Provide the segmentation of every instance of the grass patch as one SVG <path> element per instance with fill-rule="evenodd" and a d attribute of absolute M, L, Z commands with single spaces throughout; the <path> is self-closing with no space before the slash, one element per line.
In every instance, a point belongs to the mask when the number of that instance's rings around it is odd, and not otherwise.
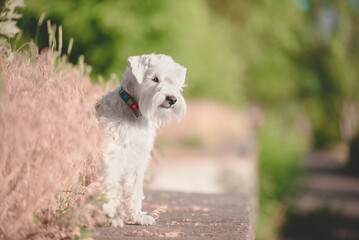
<path fill-rule="evenodd" d="M 181 139 L 180 144 L 185 147 L 196 149 L 202 148 L 204 145 L 203 141 L 200 137 L 196 136 L 188 136 Z"/>

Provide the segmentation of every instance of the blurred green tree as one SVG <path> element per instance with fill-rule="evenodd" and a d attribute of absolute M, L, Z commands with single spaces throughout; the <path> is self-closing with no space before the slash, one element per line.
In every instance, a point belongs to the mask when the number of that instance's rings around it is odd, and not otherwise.
<path fill-rule="evenodd" d="M 347 123 L 348 114 L 343 106 L 350 101 L 358 106 L 359 96 L 358 92 L 359 60 L 359 9 L 359 1 L 355 0 L 345 1 L 340 0 L 322 1 L 296 0 L 290 1 L 280 0 L 276 1 L 264 0 L 249 1 L 209 0 L 210 5 L 214 11 L 232 21 L 236 27 L 237 52 L 240 54 L 242 66 L 244 70 L 244 89 L 249 102 L 255 102 L 267 109 L 281 109 L 283 115 L 301 112 L 310 118 L 314 137 L 314 146 L 318 148 L 327 147 L 343 140 L 349 142 L 355 132 L 343 134 L 342 123 Z"/>
<path fill-rule="evenodd" d="M 281 215 L 285 200 L 293 191 L 300 167 L 300 160 L 308 149 L 305 136 L 296 130 L 295 123 L 301 115 L 309 117 L 311 125 L 314 148 L 328 147 L 341 141 L 349 142 L 356 132 L 358 103 L 359 49 L 359 0 L 348 1 L 334 0 L 330 1 L 288 0 L 258 0 L 252 1 L 208 0 L 213 11 L 231 21 L 236 28 L 237 51 L 240 55 L 244 75 L 243 84 L 248 102 L 258 104 L 267 110 L 268 119 L 259 136 L 261 151 L 259 158 L 260 198 L 260 215 L 258 219 L 257 239 L 274 239 L 276 224 L 272 219 Z M 357 145 L 353 143 L 351 150 L 356 157 L 353 151 Z"/>
<path fill-rule="evenodd" d="M 358 90 L 359 84 L 358 78 L 359 74 L 359 24 L 359 7 L 349 4 L 356 1 L 346 1 L 334 0 L 332 1 L 311 1 L 312 9 L 309 13 L 309 19 L 314 23 L 307 27 L 309 36 L 309 45 L 305 48 L 305 54 L 302 62 L 308 74 L 314 76 L 317 87 L 302 87 L 302 96 L 311 117 L 315 139 L 315 146 L 320 147 L 324 147 L 336 142 L 341 141 L 349 142 L 355 133 L 356 126 L 352 126 L 352 132 L 345 132 L 346 125 L 352 117 L 346 110 L 345 105 L 349 102 L 358 106 L 359 100 Z"/>
<path fill-rule="evenodd" d="M 188 0 L 178 1 L 159 0 L 155 1 L 145 0 L 117 1 L 106 0 L 102 1 L 86 0 L 73 1 L 69 0 L 32 0 L 27 3 L 27 8 L 23 11 L 24 19 L 21 23 L 21 27 L 24 31 L 24 42 L 34 37 L 37 26 L 37 20 L 44 11 L 52 22 L 63 25 L 65 45 L 70 37 L 74 37 L 75 41 L 74 46 L 70 60 L 75 62 L 80 54 L 84 54 L 87 62 L 93 67 L 93 78 L 98 74 L 108 77 L 112 73 L 121 74 L 125 68 L 127 56 L 154 52 L 168 54 L 174 57 L 174 59 L 188 68 L 188 83 L 187 96 L 208 97 L 222 100 L 236 104 L 242 102 L 241 73 L 241 68 L 238 63 L 238 56 L 234 51 L 234 41 L 230 26 L 220 19 L 212 15 L 205 1 L 201 0 L 195 1 Z M 40 47 L 47 46 L 47 36 L 45 27 L 41 32 L 39 40 Z"/>

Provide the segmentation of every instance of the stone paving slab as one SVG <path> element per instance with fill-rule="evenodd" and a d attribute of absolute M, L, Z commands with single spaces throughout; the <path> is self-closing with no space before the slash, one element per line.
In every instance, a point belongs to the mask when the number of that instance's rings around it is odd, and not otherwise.
<path fill-rule="evenodd" d="M 132 239 L 173 239 L 231 239 L 250 240 L 254 239 L 254 235 L 253 231 L 254 225 L 254 216 L 253 199 L 242 195 L 226 194 L 209 194 L 187 193 L 154 191 L 146 192 L 146 197 L 142 208 L 156 218 L 157 223 L 153 226 L 125 225 L 123 228 L 116 228 L 110 227 L 98 229 L 99 235 L 94 239 L 99 240 Z"/>

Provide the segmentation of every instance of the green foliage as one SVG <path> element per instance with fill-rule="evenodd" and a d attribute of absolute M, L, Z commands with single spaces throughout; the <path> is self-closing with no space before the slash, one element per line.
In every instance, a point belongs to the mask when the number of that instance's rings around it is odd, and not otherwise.
<path fill-rule="evenodd" d="M 17 21 L 22 15 L 16 12 L 16 8 L 19 7 L 24 7 L 24 1 L 22 0 L 1 0 L 0 3 L 0 46 L 6 44 L 8 39 L 15 37 L 17 34 L 21 32 L 21 31 L 17 26 Z"/>
<path fill-rule="evenodd" d="M 271 117 L 263 128 L 260 133 L 260 151 L 259 160 L 260 188 L 261 200 L 268 200 L 278 201 L 291 192 L 294 183 L 300 173 L 301 165 L 301 159 L 307 148 L 307 143 L 306 139 L 295 126 L 290 125 L 281 119 L 276 119 L 275 117 Z"/>
<path fill-rule="evenodd" d="M 182 139 L 181 143 L 183 144 L 181 145 L 191 148 L 198 148 L 196 149 L 203 147 L 204 143 L 203 144 L 203 139 L 200 138 L 200 137 L 193 135 L 194 136 L 189 136 L 186 138 Z"/>
<path fill-rule="evenodd" d="M 301 160 L 308 147 L 308 143 L 306 137 L 299 131 L 297 127 L 290 122 L 279 117 L 278 113 L 271 113 L 268 117 L 267 121 L 260 131 L 259 138 L 260 142 L 259 169 L 259 198 L 260 214 L 257 223 L 257 239 L 271 239 L 275 237 L 276 233 L 276 228 L 279 227 L 277 222 L 273 221 L 274 217 L 279 214 L 281 205 L 290 194 L 295 192 L 295 188 L 298 178 L 304 173 L 301 164 Z"/>
<path fill-rule="evenodd" d="M 351 1 L 332 0 L 328 1 L 309 1 L 305 0 L 291 1 L 281 0 L 275 1 L 261 0 L 239 3 L 227 0 L 210 0 L 211 5 L 216 11 L 232 20 L 236 24 L 238 31 L 236 30 L 237 50 L 240 54 L 244 77 L 243 82 L 248 101 L 257 103 L 270 109 L 279 109 L 290 112 L 294 105 L 297 112 L 305 113 L 310 118 L 314 135 L 314 141 L 315 147 L 326 147 L 342 140 L 339 126 L 340 121 L 343 117 L 343 102 L 348 101 L 353 101 L 359 104 L 359 96 L 356 92 L 359 88 L 359 24 L 359 8 Z"/>
<path fill-rule="evenodd" d="M 341 118 L 343 118 L 343 106 L 345 101 L 353 101 L 359 104 L 359 99 L 356 93 L 358 88 L 359 62 L 359 27 L 357 23 L 359 19 L 358 9 L 350 5 L 350 1 L 340 1 L 334 0 L 326 2 L 310 1 L 313 7 L 309 15 L 318 19 L 307 32 L 313 37 L 306 46 L 303 47 L 305 54 L 303 54 L 305 61 L 301 64 L 309 74 L 315 76 L 317 87 L 302 87 L 302 95 L 305 103 L 309 103 L 303 107 L 309 106 L 309 112 L 313 126 L 316 147 L 325 147 L 341 140 L 339 124 Z M 332 25 L 329 24 L 323 20 L 324 17 L 333 19 Z"/>
<path fill-rule="evenodd" d="M 169 54 L 177 61 L 188 68 L 188 88 L 186 92 L 189 96 L 202 97 L 209 97 L 236 104 L 243 100 L 240 80 L 241 76 L 241 70 L 238 54 L 235 54 L 235 43 L 232 32 L 232 26 L 212 14 L 203 0 L 193 1 L 189 0 L 177 1 L 160 0 L 156 1 L 143 0 L 123 1 L 94 1 L 82 0 L 78 1 L 60 0 L 53 1 L 41 0 L 32 0 L 24 11 L 24 20 L 21 25 L 27 40 L 33 37 L 38 19 L 43 11 L 56 23 L 62 25 L 64 30 L 64 45 L 66 45 L 70 36 L 75 39 L 71 60 L 75 62 L 80 55 L 84 54 L 87 62 L 93 67 L 93 76 L 100 74 L 107 78 L 111 73 L 121 74 L 126 66 L 126 60 L 128 56 L 154 52 Z M 48 45 L 46 36 L 40 34 L 39 41 L 40 47 Z"/>

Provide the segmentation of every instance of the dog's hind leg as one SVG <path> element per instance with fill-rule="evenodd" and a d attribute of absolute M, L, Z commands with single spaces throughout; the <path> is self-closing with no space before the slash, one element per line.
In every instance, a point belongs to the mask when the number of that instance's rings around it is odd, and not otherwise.
<path fill-rule="evenodd" d="M 120 165 L 118 161 L 114 162 L 114 156 L 111 156 L 111 154 L 104 154 L 104 170 L 105 172 L 103 182 L 105 190 L 107 201 L 102 208 L 105 214 L 111 218 L 111 224 L 116 227 L 118 226 L 123 227 L 123 220 L 125 217 L 125 212 L 123 208 L 123 189 L 121 185 L 121 178 L 123 174 L 122 172 L 123 170 Z"/>
<path fill-rule="evenodd" d="M 124 217 L 123 210 L 122 211 L 123 206 L 121 204 L 121 196 L 120 194 L 122 189 L 120 185 L 116 186 L 116 187 L 107 185 L 109 186 L 105 187 L 107 188 L 106 193 L 107 202 L 104 204 L 102 208 L 104 212 L 111 220 L 111 225 L 115 227 L 120 226 L 121 228 L 124 224 L 123 221 Z"/>

